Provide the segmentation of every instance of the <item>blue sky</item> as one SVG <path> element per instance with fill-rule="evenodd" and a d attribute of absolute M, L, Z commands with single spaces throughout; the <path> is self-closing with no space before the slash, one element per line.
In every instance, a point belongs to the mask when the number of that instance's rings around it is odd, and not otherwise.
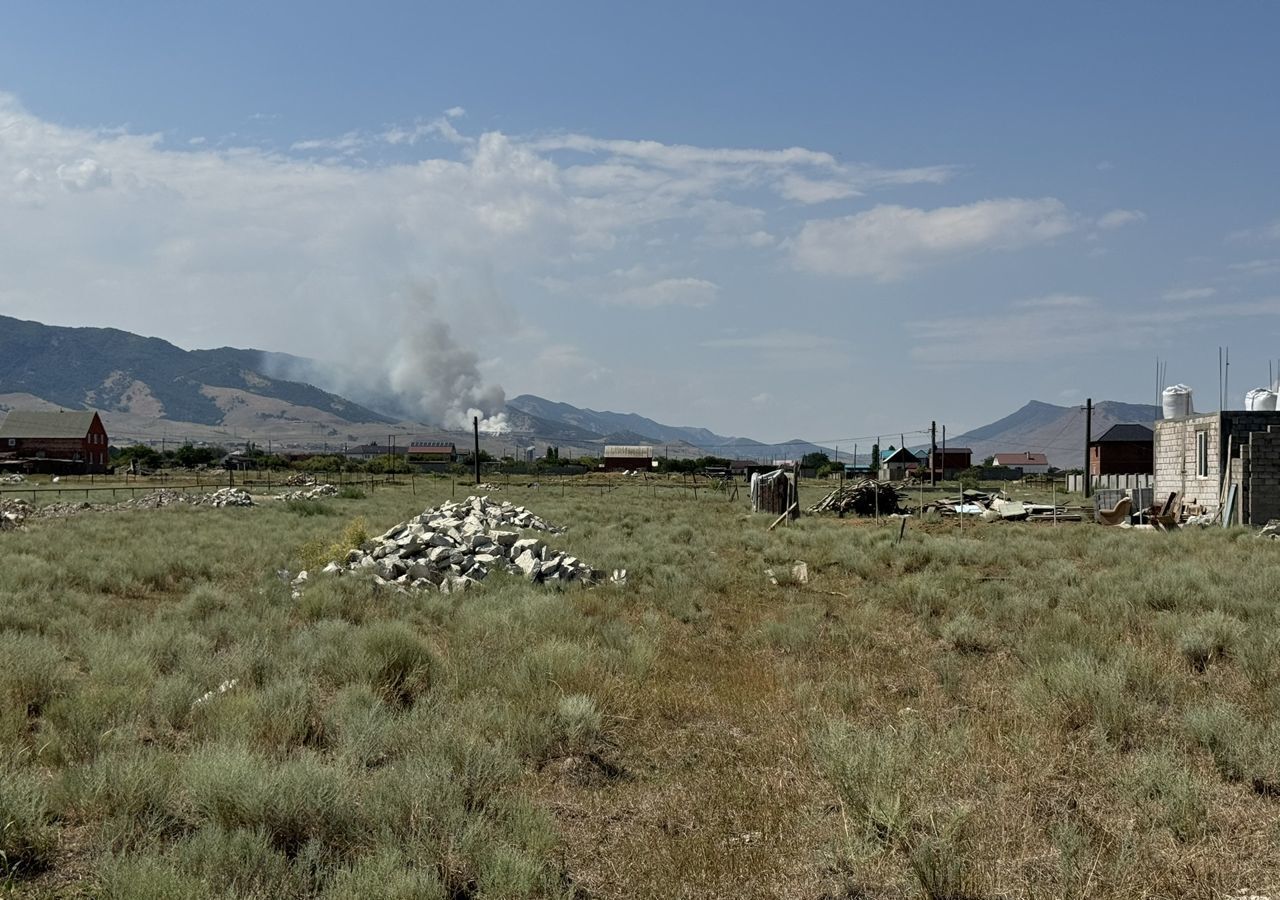
<path fill-rule="evenodd" d="M 1027 401 L 1152 400 L 1155 356 L 1210 409 L 1217 402 L 1217 346 L 1231 346 L 1233 395 L 1265 382 L 1268 360 L 1280 356 L 1280 66 L 1274 48 L 1280 9 L 1270 4 L 760 4 L 170 4 L 132 3 L 122 10 L 84 3 L 9 8 L 0 30 L 0 312 L 60 324 L 111 325 L 167 338 L 184 346 L 254 346 L 341 361 L 334 388 L 377 382 L 406 394 L 422 415 L 447 418 L 522 392 L 768 439 L 845 437 L 914 429 L 935 418 L 957 432 L 1001 416 Z"/>

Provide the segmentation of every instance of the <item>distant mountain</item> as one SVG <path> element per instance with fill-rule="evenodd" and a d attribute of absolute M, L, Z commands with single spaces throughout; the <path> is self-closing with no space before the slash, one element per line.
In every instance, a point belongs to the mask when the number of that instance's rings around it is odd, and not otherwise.
<path fill-rule="evenodd" d="M 262 351 L 230 348 L 188 351 L 160 339 L 143 337 L 117 329 L 58 327 L 0 316 L 0 395 L 31 396 L 67 408 L 89 408 L 129 414 L 136 419 L 163 420 L 213 426 L 236 422 L 244 427 L 259 419 L 327 423 L 386 423 L 394 420 L 310 384 L 272 378 L 262 373 Z"/>
<path fill-rule="evenodd" d="M 1052 465 L 1065 469 L 1083 466 L 1085 451 L 1085 419 L 1083 406 L 1060 406 L 1032 400 L 1013 414 L 960 435 L 947 435 L 947 445 L 957 447 L 963 446 L 972 449 L 975 463 L 999 452 L 1044 452 Z M 1125 403 L 1117 401 L 1100 401 L 1093 406 L 1092 435 L 1097 438 L 1114 424 L 1139 423 L 1151 427 L 1160 416 L 1160 409 L 1154 405 Z"/>
<path fill-rule="evenodd" d="M 833 457 L 833 450 L 801 439 L 774 444 L 763 443 L 749 438 L 724 436 L 700 427 L 666 425 L 637 414 L 590 410 L 526 394 L 508 400 L 508 409 L 548 422 L 595 434 L 599 442 L 606 444 L 647 444 L 656 446 L 658 452 L 674 457 L 706 455 L 768 461 L 778 459 L 798 459 L 808 453 L 824 452 Z M 841 452 L 841 458 L 848 458 L 849 454 Z"/>

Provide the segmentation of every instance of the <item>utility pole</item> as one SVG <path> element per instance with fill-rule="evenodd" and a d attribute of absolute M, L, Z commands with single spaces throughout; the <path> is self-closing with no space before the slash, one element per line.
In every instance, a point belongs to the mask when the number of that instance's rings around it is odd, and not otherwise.
<path fill-rule="evenodd" d="M 480 455 L 480 447 L 478 425 L 478 417 L 473 417 L 474 443 L 474 462 L 475 484 L 478 485 L 481 483 Z"/>
<path fill-rule="evenodd" d="M 1084 497 L 1088 498 L 1092 495 L 1091 484 L 1091 434 L 1092 402 L 1091 398 L 1087 398 L 1085 408 L 1085 459 L 1083 483 L 1084 487 Z"/>
<path fill-rule="evenodd" d="M 937 452 L 938 448 L 937 441 L 937 426 L 936 421 L 932 421 L 930 431 L 930 486 L 936 485 L 936 474 Z"/>

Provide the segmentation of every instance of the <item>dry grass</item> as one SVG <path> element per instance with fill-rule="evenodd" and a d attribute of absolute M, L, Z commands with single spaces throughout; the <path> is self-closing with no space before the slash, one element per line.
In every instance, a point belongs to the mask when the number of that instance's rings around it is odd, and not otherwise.
<path fill-rule="evenodd" d="M 609 493 L 513 489 L 507 494 L 573 529 L 560 542 L 589 563 L 631 571 L 629 586 L 555 592 L 496 576 L 477 593 L 404 599 L 353 581 L 312 581 L 298 602 L 276 573 L 337 550 L 386 527 L 449 495 L 449 482 L 420 483 L 417 498 L 395 488 L 325 502 L 334 515 L 297 515 L 282 504 L 244 510 L 167 509 L 49 521 L 0 537 L 0 806 L 6 889 L 17 896 L 430 897 L 1208 897 L 1280 890 L 1280 754 L 1275 547 L 1233 530 L 1150 536 L 1085 526 L 915 524 L 898 546 L 897 529 L 857 520 L 808 520 L 774 532 L 717 493 L 652 495 L 634 484 Z M 785 571 L 798 558 L 809 563 L 810 584 L 768 584 L 763 568 Z M 193 707 L 193 700 L 231 678 L 237 685 Z"/>

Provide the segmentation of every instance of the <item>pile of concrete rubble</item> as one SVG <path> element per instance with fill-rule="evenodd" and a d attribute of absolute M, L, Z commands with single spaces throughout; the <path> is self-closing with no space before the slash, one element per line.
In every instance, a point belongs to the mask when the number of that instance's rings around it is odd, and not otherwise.
<path fill-rule="evenodd" d="M 303 473 L 296 473 L 289 476 L 284 480 L 283 485 L 290 487 L 308 487 L 316 484 L 316 478 L 311 475 Z"/>
<path fill-rule="evenodd" d="M 225 487 L 192 500 L 195 505 L 209 506 L 219 508 L 232 506 L 239 507 L 253 507 L 254 502 L 250 494 L 243 490 L 229 487 Z"/>
<path fill-rule="evenodd" d="M 27 518 L 31 515 L 32 507 L 27 501 L 19 499 L 0 499 L 0 531 L 15 530 L 21 527 Z"/>
<path fill-rule="evenodd" d="M 20 473 L 11 473 L 9 474 L 0 474 L 0 484 L 6 483 L 13 484 L 22 483 L 26 480 L 24 475 Z"/>
<path fill-rule="evenodd" d="M 575 557 L 546 545 L 541 539 L 521 537 L 519 529 L 558 535 L 565 532 L 522 507 L 476 495 L 459 502 L 448 502 L 395 527 L 348 554 L 343 563 L 333 562 L 324 568 L 326 573 L 369 572 L 378 584 L 393 584 L 409 590 L 437 590 L 444 593 L 459 592 L 483 580 L 491 571 L 500 570 L 540 583 L 598 583 L 604 575 Z"/>
<path fill-rule="evenodd" d="M 318 485 L 309 489 L 301 489 L 284 493 L 277 495 L 276 499 L 286 501 L 314 500 L 323 497 L 338 495 L 338 487 L 328 483 Z"/>

